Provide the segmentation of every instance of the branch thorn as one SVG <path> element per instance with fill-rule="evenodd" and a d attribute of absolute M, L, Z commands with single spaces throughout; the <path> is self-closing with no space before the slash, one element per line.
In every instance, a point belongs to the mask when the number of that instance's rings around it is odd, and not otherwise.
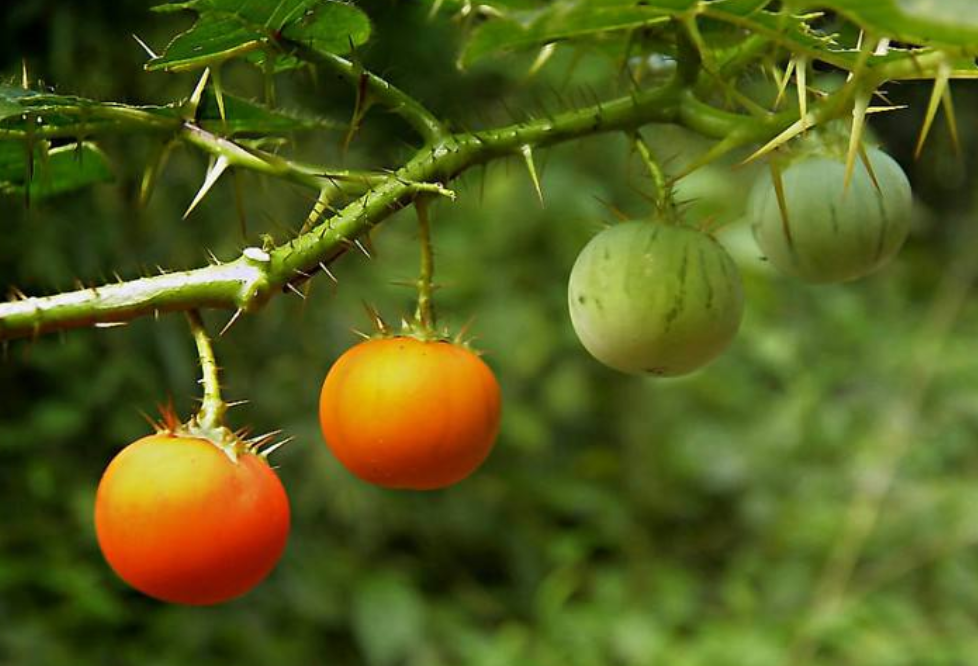
<path fill-rule="evenodd" d="M 213 186 L 228 167 L 230 162 L 226 157 L 222 155 L 215 161 L 208 170 L 203 183 L 190 205 L 184 214 L 182 219 L 186 219 Z"/>
<path fill-rule="evenodd" d="M 320 261 L 318 265 L 323 272 L 335 283 L 338 283 L 338 281 L 334 274 L 331 271 L 324 262 Z"/>
<path fill-rule="evenodd" d="M 520 149 L 522 155 L 541 206 L 545 205 L 540 183 L 533 158 L 532 147 L 528 144 L 524 144 Z"/>
<path fill-rule="evenodd" d="M 134 32 L 131 36 L 148 55 L 152 59 L 157 59 L 159 56 L 137 35 Z"/>
<path fill-rule="evenodd" d="M 229 320 L 221 330 L 218 335 L 218 337 L 223 337 L 223 336 L 239 318 L 243 311 L 239 307 L 234 313 Z"/>

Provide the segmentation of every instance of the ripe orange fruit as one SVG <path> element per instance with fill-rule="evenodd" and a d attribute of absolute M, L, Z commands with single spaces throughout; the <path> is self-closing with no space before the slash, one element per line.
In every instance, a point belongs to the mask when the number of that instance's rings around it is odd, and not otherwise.
<path fill-rule="evenodd" d="M 290 528 L 290 506 L 281 482 L 262 456 L 249 452 L 239 454 L 236 461 L 209 439 L 161 433 L 134 441 L 112 460 L 101 479 L 96 496 L 95 519 L 98 542 L 108 563 L 121 578 L 139 591 L 163 601 L 193 605 L 215 604 L 242 595 L 261 581 L 270 572 L 282 554 Z"/>
<path fill-rule="evenodd" d="M 446 487 L 468 477 L 487 457 L 498 433 L 501 408 L 500 389 L 493 373 L 474 351 L 443 340 L 429 341 L 403 336 L 368 340 L 346 351 L 330 369 L 321 390 L 319 414 L 323 435 L 331 451 L 348 470 L 367 482 L 390 488 L 425 490 Z"/>

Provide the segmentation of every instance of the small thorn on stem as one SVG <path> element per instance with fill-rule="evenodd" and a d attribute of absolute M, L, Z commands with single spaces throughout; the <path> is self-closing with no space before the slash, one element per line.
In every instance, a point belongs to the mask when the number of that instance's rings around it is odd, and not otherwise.
<path fill-rule="evenodd" d="M 297 288 L 290 282 L 286 282 L 284 286 L 293 293 L 298 296 L 305 301 L 306 296 Z"/>
<path fill-rule="evenodd" d="M 157 54 L 137 35 L 133 33 L 131 36 L 147 54 L 151 59 L 155 59 L 159 58 L 158 54 Z"/>
<path fill-rule="evenodd" d="M 523 157 L 540 204 L 544 206 L 544 200 L 541 186 L 535 165 L 532 152 L 532 147 L 528 144 L 521 146 L 520 151 Z"/>
<path fill-rule="evenodd" d="M 358 237 L 353 242 L 356 247 L 369 259 L 372 259 L 373 257 Z"/>
<path fill-rule="evenodd" d="M 291 436 L 275 444 L 269 446 L 260 452 L 260 456 L 267 458 L 273 453 L 282 447 L 291 442 L 295 440 L 295 436 Z"/>
<path fill-rule="evenodd" d="M 321 270 L 335 283 L 338 283 L 338 280 L 325 263 L 321 261 L 318 265 Z"/>
<path fill-rule="evenodd" d="M 218 337 L 222 337 L 231 327 L 238 319 L 241 315 L 243 311 L 239 307 L 234 313 L 229 320 L 221 330 L 218 335 Z"/>

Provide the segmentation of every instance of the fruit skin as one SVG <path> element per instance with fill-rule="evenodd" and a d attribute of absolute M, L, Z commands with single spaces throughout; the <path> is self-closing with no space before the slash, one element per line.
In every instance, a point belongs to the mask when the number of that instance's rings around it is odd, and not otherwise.
<path fill-rule="evenodd" d="M 143 593 L 163 601 L 191 605 L 213 605 L 240 596 L 259 583 L 270 572 L 282 554 L 290 528 L 289 502 L 280 480 L 264 459 L 252 453 L 242 453 L 236 462 L 208 439 L 155 433 L 131 443 L 112 460 L 101 479 L 96 496 L 95 521 L 98 542 L 108 563 L 123 580 Z"/>
<path fill-rule="evenodd" d="M 756 242 L 769 260 L 781 271 L 812 283 L 831 283 L 855 280 L 879 269 L 893 257 L 904 243 L 910 228 L 912 193 L 906 175 L 893 159 L 879 149 L 867 148 L 866 153 L 879 186 L 878 190 L 862 160 L 856 160 L 848 190 L 844 188 L 845 169 L 844 156 L 828 153 L 803 156 L 792 161 L 781 173 L 788 219 L 783 219 L 772 180 L 766 175 L 759 178 L 752 191 L 749 207 Z"/>
<path fill-rule="evenodd" d="M 345 352 L 330 369 L 321 389 L 319 416 L 323 436 L 334 455 L 351 472 L 362 480 L 387 488 L 425 490 L 447 487 L 470 475 L 486 459 L 498 434 L 501 411 L 500 388 L 491 370 L 475 353 L 464 347 L 444 341 L 426 341 L 406 336 L 366 340 Z"/>
<path fill-rule="evenodd" d="M 602 363 L 625 373 L 650 373 L 663 376 L 683 375 L 703 366 L 724 350 L 736 334 L 742 317 L 743 299 L 741 280 L 736 265 L 727 253 L 712 237 L 691 227 L 655 221 L 631 221 L 614 225 L 594 237 L 578 256 L 570 275 L 568 293 L 570 316 L 575 330 L 584 347 Z"/>

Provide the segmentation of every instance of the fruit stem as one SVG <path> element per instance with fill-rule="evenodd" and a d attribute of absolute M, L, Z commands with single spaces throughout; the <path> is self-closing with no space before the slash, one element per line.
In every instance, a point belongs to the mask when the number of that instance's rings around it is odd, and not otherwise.
<path fill-rule="evenodd" d="M 205 428 L 223 428 L 223 419 L 227 406 L 222 398 L 219 377 L 219 370 L 214 354 L 210 338 L 207 333 L 198 310 L 194 309 L 187 312 L 187 316 L 197 349 L 202 372 L 201 384 L 205 387 L 201 407 L 196 418 L 199 425 Z"/>
<path fill-rule="evenodd" d="M 419 224 L 419 237 L 421 248 L 420 274 L 417 282 L 418 294 L 417 309 L 415 315 L 415 319 L 425 333 L 433 333 L 436 322 L 436 318 L 432 296 L 433 289 L 432 282 L 434 271 L 434 259 L 430 233 L 430 226 L 428 213 L 429 199 L 424 196 L 418 196 L 414 202 Z"/>
<path fill-rule="evenodd" d="M 671 216 L 668 214 L 672 207 L 672 200 L 671 189 L 659 164 L 656 160 L 640 132 L 635 132 L 632 137 L 637 150 L 652 179 L 654 190 L 653 194 L 655 207 L 660 212 L 665 214 L 666 219 L 671 220 Z"/>

